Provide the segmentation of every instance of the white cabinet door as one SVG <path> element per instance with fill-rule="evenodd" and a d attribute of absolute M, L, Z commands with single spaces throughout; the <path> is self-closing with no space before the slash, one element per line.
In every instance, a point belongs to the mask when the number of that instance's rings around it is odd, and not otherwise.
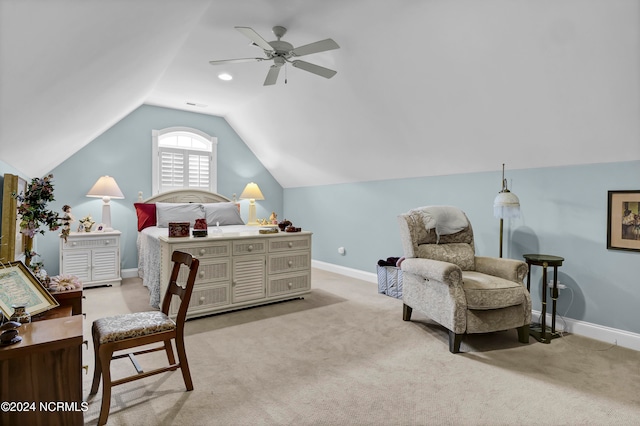
<path fill-rule="evenodd" d="M 265 275 L 266 265 L 265 256 L 242 256 L 233 260 L 232 295 L 232 303 L 236 303 L 260 299 L 266 297 L 265 282 Z"/>
<path fill-rule="evenodd" d="M 91 281 L 91 270 L 90 266 L 91 262 L 91 250 L 74 250 L 65 252 L 62 257 L 62 264 L 61 273 L 68 275 L 73 275 L 78 277 L 81 282 L 86 282 Z"/>
<path fill-rule="evenodd" d="M 96 250 L 98 249 L 92 251 L 92 274 L 91 281 L 98 281 L 119 278 L 119 257 L 117 249 Z"/>

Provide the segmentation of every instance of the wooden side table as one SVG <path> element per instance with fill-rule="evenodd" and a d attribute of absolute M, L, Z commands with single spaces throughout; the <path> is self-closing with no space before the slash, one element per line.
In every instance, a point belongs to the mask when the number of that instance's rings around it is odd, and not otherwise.
<path fill-rule="evenodd" d="M 530 328 L 530 334 L 535 338 L 542 343 L 550 343 L 552 338 L 560 337 L 560 333 L 556 332 L 555 328 L 556 314 L 556 305 L 558 296 L 557 279 L 557 268 L 562 265 L 564 258 L 557 256 L 541 254 L 525 254 L 523 256 L 528 266 L 527 284 L 527 288 L 530 292 L 531 270 L 531 265 L 543 266 L 542 289 L 542 308 L 540 324 L 532 324 Z M 547 269 L 551 265 L 554 269 L 554 277 L 552 291 L 552 325 L 550 331 L 546 325 L 547 297 Z"/>

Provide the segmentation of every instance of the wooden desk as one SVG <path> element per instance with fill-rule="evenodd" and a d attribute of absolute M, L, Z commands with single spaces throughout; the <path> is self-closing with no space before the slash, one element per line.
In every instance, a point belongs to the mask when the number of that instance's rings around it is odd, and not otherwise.
<path fill-rule="evenodd" d="M 82 398 L 82 364 L 83 318 L 80 314 L 66 317 L 33 322 L 22 325 L 19 330 L 22 342 L 8 346 L 0 346 L 0 403 L 13 402 L 22 404 L 23 411 L 0 409 L 0 425 L 82 425 L 84 404 Z M 25 404 L 30 409 L 24 412 Z M 67 403 L 62 406 L 58 403 Z"/>

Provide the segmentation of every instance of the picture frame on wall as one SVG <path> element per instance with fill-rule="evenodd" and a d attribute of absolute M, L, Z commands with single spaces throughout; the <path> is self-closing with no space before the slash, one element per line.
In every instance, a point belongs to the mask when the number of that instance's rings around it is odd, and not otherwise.
<path fill-rule="evenodd" d="M 4 263 L 0 267 L 0 309 L 7 319 L 13 314 L 13 306 L 18 305 L 25 306 L 27 311 L 31 315 L 35 315 L 59 306 L 57 301 L 40 282 L 26 266 L 20 261 Z"/>
<path fill-rule="evenodd" d="M 608 191 L 607 235 L 607 249 L 640 251 L 640 190 L 622 190 L 618 191 Z"/>

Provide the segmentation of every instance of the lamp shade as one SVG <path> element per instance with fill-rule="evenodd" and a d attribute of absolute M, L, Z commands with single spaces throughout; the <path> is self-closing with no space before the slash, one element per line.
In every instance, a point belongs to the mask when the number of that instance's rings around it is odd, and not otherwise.
<path fill-rule="evenodd" d="M 264 196 L 256 183 L 250 181 L 246 186 L 240 196 L 240 199 L 264 200 Z"/>
<path fill-rule="evenodd" d="M 124 195 L 117 184 L 114 178 L 110 176 L 101 176 L 98 180 L 93 186 L 87 194 L 87 197 L 93 197 L 102 198 L 107 197 L 117 199 L 123 199 Z"/>
<path fill-rule="evenodd" d="M 498 194 L 494 200 L 494 217 L 501 219 L 510 218 L 516 218 L 520 216 L 520 203 L 518 197 L 514 194 L 508 190 L 504 190 Z"/>

